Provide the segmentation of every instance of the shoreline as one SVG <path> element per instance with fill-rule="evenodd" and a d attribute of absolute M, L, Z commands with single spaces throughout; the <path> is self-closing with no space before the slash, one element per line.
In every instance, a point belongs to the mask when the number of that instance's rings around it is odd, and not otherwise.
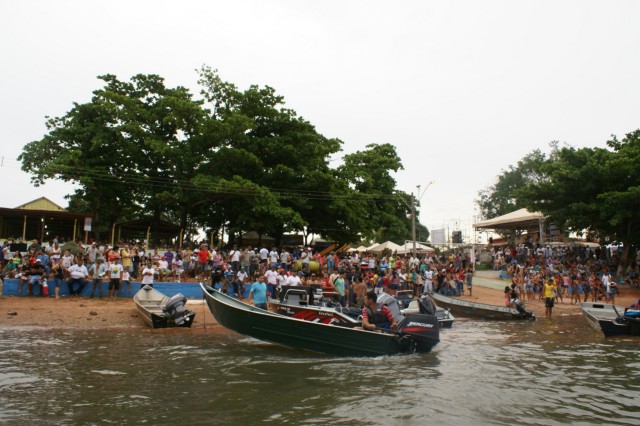
<path fill-rule="evenodd" d="M 137 311 L 135 304 L 131 298 L 119 298 L 115 301 L 96 298 L 81 298 L 63 297 L 58 300 L 47 297 L 0 296 L 0 328 L 9 328 L 21 326 L 54 329 L 125 329 L 140 330 L 151 329 Z M 503 291 L 495 288 L 505 285 L 503 280 L 484 278 L 485 284 L 474 284 L 472 297 L 467 295 L 459 297 L 463 300 L 502 306 L 503 300 Z M 180 328 L 179 330 L 199 330 L 210 329 L 222 332 L 230 332 L 218 324 L 202 299 L 190 298 L 186 304 L 188 309 L 197 313 L 191 329 Z M 622 295 L 616 298 L 616 305 L 628 306 L 640 298 L 640 289 L 632 289 L 624 285 L 621 289 Z M 578 304 L 556 303 L 552 318 L 568 315 L 582 315 Z M 537 318 L 544 318 L 545 309 L 543 301 L 534 300 L 525 302 L 527 309 L 533 311 Z"/>

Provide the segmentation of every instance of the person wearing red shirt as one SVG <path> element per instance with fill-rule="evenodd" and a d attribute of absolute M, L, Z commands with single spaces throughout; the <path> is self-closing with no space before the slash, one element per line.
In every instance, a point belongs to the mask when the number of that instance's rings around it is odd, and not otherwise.
<path fill-rule="evenodd" d="M 383 304 L 378 310 L 377 299 L 377 295 L 372 291 L 366 292 L 365 301 L 365 306 L 362 311 L 362 323 L 365 330 L 375 331 L 379 329 L 389 329 L 387 328 L 395 329 L 397 328 L 397 324 L 389 308 Z"/>

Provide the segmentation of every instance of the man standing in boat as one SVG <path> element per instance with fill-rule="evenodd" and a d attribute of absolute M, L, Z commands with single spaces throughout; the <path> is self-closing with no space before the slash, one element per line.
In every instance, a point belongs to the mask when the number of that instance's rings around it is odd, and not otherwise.
<path fill-rule="evenodd" d="M 363 329 L 373 331 L 380 329 L 389 329 L 387 328 L 395 329 L 397 328 L 397 324 L 389 308 L 383 304 L 379 310 L 377 303 L 377 295 L 372 291 L 368 291 L 365 297 L 365 307 L 362 311 L 362 319 Z"/>

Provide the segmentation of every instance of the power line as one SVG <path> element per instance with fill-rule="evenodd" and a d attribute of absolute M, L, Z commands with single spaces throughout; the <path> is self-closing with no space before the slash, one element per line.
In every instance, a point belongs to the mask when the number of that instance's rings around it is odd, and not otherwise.
<path fill-rule="evenodd" d="M 196 191 L 229 195 L 240 195 L 260 197 L 274 196 L 285 199 L 298 198 L 308 200 L 326 201 L 335 200 L 351 200 L 355 197 L 369 201 L 380 201 L 388 199 L 387 195 L 380 196 L 366 193 L 348 194 L 333 193 L 325 191 L 305 189 L 261 187 L 255 188 L 237 188 L 229 189 L 228 184 L 219 183 L 199 184 L 174 178 L 176 177 L 151 176 L 127 172 L 120 172 L 116 175 L 107 171 L 81 167 L 61 166 L 60 171 L 54 174 L 62 176 L 70 180 L 77 181 L 79 176 L 85 176 L 98 181 L 110 182 L 134 185 L 141 185 L 165 188 L 169 185 L 177 186 L 180 190 L 191 191 Z M 13 162 L 14 164 L 3 164 L 1 167 L 20 168 L 20 162 Z M 264 193 L 265 189 L 270 193 Z"/>

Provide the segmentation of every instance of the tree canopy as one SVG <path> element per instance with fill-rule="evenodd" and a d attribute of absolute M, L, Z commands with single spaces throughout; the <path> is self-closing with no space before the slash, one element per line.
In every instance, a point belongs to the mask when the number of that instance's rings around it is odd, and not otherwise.
<path fill-rule="evenodd" d="M 545 215 L 547 221 L 556 225 L 565 232 L 588 233 L 598 237 L 603 243 L 616 240 L 625 244 L 620 266 L 627 265 L 632 246 L 637 246 L 640 242 L 640 176 L 638 169 L 640 162 L 640 129 L 628 134 L 620 141 L 615 135 L 607 142 L 605 148 L 577 148 L 551 143 L 551 151 L 548 156 L 537 150 L 523 158 L 515 167 L 511 167 L 500 175 L 496 184 L 479 194 L 478 204 L 485 215 L 491 217 L 524 207 L 532 211 L 540 211 Z"/>
<path fill-rule="evenodd" d="M 342 153 L 342 141 L 321 135 L 311 123 L 283 104 L 285 99 L 270 87 L 253 85 L 244 91 L 222 79 L 216 71 L 204 65 L 198 72 L 202 99 L 196 99 L 186 87 L 167 87 L 163 78 L 157 75 L 135 75 L 127 82 L 109 74 L 98 77 L 103 83 L 88 103 L 74 105 L 64 116 L 47 119 L 47 134 L 41 139 L 26 144 L 18 159 L 36 187 L 51 178 L 78 184 L 77 192 L 68 195 L 70 207 L 92 215 L 96 237 L 117 222 L 147 216 L 158 222 L 162 219 L 180 224 L 189 239 L 198 229 L 215 230 L 226 229 L 232 238 L 248 231 L 275 237 L 277 241 L 287 232 L 313 233 L 337 242 L 354 242 L 370 238 L 400 241 L 410 238 L 409 210 L 398 198 L 410 199 L 398 190 L 391 174 L 403 168 L 393 144 L 368 145 L 365 150 L 344 156 L 342 165 L 333 169 L 330 162 Z"/>

